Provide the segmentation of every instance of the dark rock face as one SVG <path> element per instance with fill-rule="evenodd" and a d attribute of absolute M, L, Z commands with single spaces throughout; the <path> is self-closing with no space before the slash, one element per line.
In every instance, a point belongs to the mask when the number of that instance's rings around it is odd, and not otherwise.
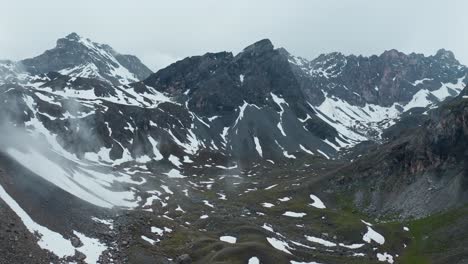
<path fill-rule="evenodd" d="M 312 86 L 353 104 L 362 106 L 367 103 L 385 106 L 390 106 L 395 103 L 407 103 L 411 100 L 415 93 L 423 88 L 432 91 L 438 89 L 441 83 L 453 82 L 466 76 L 466 68 L 457 61 L 451 51 L 439 50 L 436 55 L 427 57 L 421 54 L 405 54 L 396 50 L 389 50 L 380 55 L 367 57 L 350 55 L 346 56 L 340 53 L 324 54 L 309 62 L 292 60 L 296 67 L 302 69 L 295 71 L 306 75 L 310 80 L 303 81 L 304 86 Z"/>
<path fill-rule="evenodd" d="M 138 80 L 143 80 L 149 76 L 152 72 L 149 68 L 144 65 L 136 56 L 130 55 L 126 55 L 115 53 L 114 55 L 117 61 L 123 66 L 136 76 Z"/>
<path fill-rule="evenodd" d="M 338 53 L 322 55 L 312 61 L 294 57 L 284 49 L 275 49 L 270 41 L 265 39 L 251 45 L 235 56 L 229 52 L 210 53 L 181 60 L 151 75 L 143 81 L 121 86 L 114 86 L 133 80 L 118 74 L 117 67 L 125 68 L 134 75 L 136 81 L 149 73 L 136 57 L 121 55 L 108 46 L 86 40 L 74 33 L 57 41 L 57 47 L 35 58 L 22 61 L 28 71 L 35 73 L 48 72 L 32 78 L 30 82 L 39 87 L 39 95 L 51 96 L 51 101 L 40 99 L 37 94 L 24 89 L 29 84 L 23 84 L 3 96 L 12 101 L 25 101 L 21 97 L 28 94 L 40 110 L 37 118 L 65 144 L 65 148 L 81 157 L 88 152 L 96 152 L 103 148 L 110 149 L 111 159 L 121 159 L 127 151 L 133 159 L 143 155 L 156 156 L 147 137 L 157 140 L 163 156 L 175 155 L 181 159 L 187 154 L 193 158 L 203 150 L 223 155 L 228 159 L 250 161 L 265 159 L 276 161 L 296 159 L 297 154 L 318 155 L 337 157 L 339 147 L 353 145 L 363 140 L 377 138 L 385 123 L 398 116 L 405 103 L 409 102 L 418 91 L 439 89 L 443 83 L 458 83 L 466 74 L 466 68 L 458 63 L 451 52 L 441 50 L 434 56 L 427 57 L 417 54 L 404 54 L 395 50 L 388 51 L 379 56 L 364 57 L 348 56 Z M 371 107 L 362 113 L 355 114 L 363 104 L 374 104 L 380 108 L 399 103 L 390 116 L 382 117 Z M 21 109 L 13 119 L 29 120 L 34 109 Z M 70 114 L 81 117 L 71 121 L 64 118 Z M 448 88 L 455 96 L 460 90 Z M 14 68 L 5 63 L 5 70 Z M 31 108 L 20 102 L 19 107 Z M 85 139 L 87 143 L 75 144 Z M 327 99 L 328 105 L 321 107 Z"/>
<path fill-rule="evenodd" d="M 150 73 L 136 57 L 118 54 L 108 46 L 94 43 L 72 34 L 57 42 L 57 47 L 35 58 L 19 62 L 0 62 L 0 123 L 13 126 L 1 131 L 4 139 L 14 131 L 26 129 L 35 144 L 47 146 L 36 153 L 28 153 L 28 145 L 17 151 L 64 169 L 63 178 L 50 180 L 27 166 L 35 162 L 20 163 L 22 157 L 0 152 L 0 172 L 5 169 L 11 177 L 1 176 L 0 183 L 31 211 L 31 215 L 54 227 L 76 247 L 76 253 L 69 261 L 87 261 L 80 251 L 87 241 L 71 231 L 87 230 L 90 237 L 98 237 L 113 247 L 101 255 L 101 262 L 160 263 L 202 263 L 238 261 L 244 263 L 256 255 L 262 263 L 290 262 L 292 255 L 299 261 L 315 260 L 326 263 L 357 261 L 347 246 L 363 239 L 362 215 L 343 212 L 350 224 L 342 228 L 341 208 L 333 203 L 335 191 L 345 190 L 352 193 L 358 206 L 373 214 L 399 213 L 401 217 L 420 216 L 466 203 L 468 186 L 467 145 L 468 125 L 467 90 L 460 90 L 467 69 L 458 63 L 451 52 L 442 50 L 429 57 L 390 50 L 379 56 L 359 57 L 334 53 L 322 55 L 311 62 L 292 56 L 284 49 L 275 49 L 269 40 L 262 40 L 247 47 L 237 56 L 227 52 L 213 53 L 186 58 L 145 78 Z M 373 242 L 355 251 L 374 259 L 376 253 L 391 249 L 394 256 L 409 239 L 400 227 L 400 234 L 395 244 L 395 232 L 386 238 L 385 246 L 377 251 Z M 115 227 L 90 218 L 105 210 L 101 201 L 90 200 L 89 195 L 110 199 L 109 206 L 126 206 L 134 194 L 136 210 L 129 210 L 122 214 L 114 207 L 97 219 L 115 219 Z M 28 262 L 26 258 L 14 256 L 23 253 L 24 247 L 15 242 L 2 260 Z M 319 195 L 328 206 L 323 217 L 317 217 L 318 208 L 311 208 L 311 192 Z M 26 231 L 25 238 L 44 263 L 55 262 L 55 258 L 38 248 Z M 304 212 L 306 218 L 285 222 L 280 214 L 289 209 Z M 305 233 L 336 242 L 334 248 L 306 239 Z M 84 188 L 67 192 L 68 187 L 55 183 L 68 178 Z M 230 245 L 219 240 L 222 234 L 236 235 L 240 242 Z M 350 164 L 339 148 L 361 143 L 355 148 L 345 150 L 357 161 Z M 16 149 L 19 140 L 11 136 L 12 142 L 0 142 L 4 149 Z M 291 254 L 279 251 L 268 238 L 276 238 Z M 0 209 L 8 214 L 2 223 L 11 222 L 15 213 Z M 0 224 L 2 232 L 23 231 Z M 152 231 L 155 226 L 164 228 L 164 237 Z M 262 201 L 276 203 L 271 212 Z M 375 223 L 378 232 L 384 223 Z M 7 237 L 16 242 L 16 234 Z M 460 93 L 454 100 L 443 101 Z M 376 136 L 369 137 L 366 128 Z"/>
<path fill-rule="evenodd" d="M 181 264 L 191 264 L 192 262 L 192 261 L 191 257 L 187 254 L 184 254 L 180 256 L 176 259 L 176 263 Z"/>
<path fill-rule="evenodd" d="M 463 97 L 467 91 L 466 87 L 461 95 L 445 103 L 431 112 L 429 118 L 422 125 L 400 130 L 399 137 L 394 137 L 387 143 L 381 146 L 377 146 L 375 150 L 348 166 L 341 169 L 340 173 L 347 175 L 338 179 L 338 184 L 348 189 L 360 190 L 372 198 L 369 205 L 360 199 L 355 201 L 370 212 L 381 214 L 396 213 L 403 217 L 415 216 L 420 217 L 452 207 L 461 206 L 468 202 L 468 151 L 468 99 Z"/>
<path fill-rule="evenodd" d="M 109 46 L 92 42 L 88 39 L 84 39 L 75 33 L 71 34 L 58 40 L 55 48 L 48 50 L 44 53 L 36 57 L 30 59 L 26 59 L 20 62 L 24 66 L 25 70 L 33 74 L 38 74 L 47 73 L 53 71 L 65 73 L 74 76 L 97 78 L 108 81 L 113 84 L 117 84 L 132 82 L 144 79 L 152 73 L 139 59 L 134 56 L 120 54 L 115 51 Z"/>
<path fill-rule="evenodd" d="M 212 116 L 224 112 L 230 113 L 245 102 L 259 106 L 269 105 L 268 100 L 270 93 L 274 93 L 284 97 L 287 101 L 292 103 L 302 99 L 302 95 L 295 77 L 292 72 L 287 58 L 278 50 L 273 49 L 272 43 L 268 40 L 262 40 L 244 49 L 241 53 L 234 57 L 231 53 L 223 52 L 214 54 L 208 53 L 202 56 L 190 57 L 174 64 L 154 74 L 143 82 L 148 85 L 160 91 L 169 93 L 178 96 L 186 92 L 189 96 L 189 108 L 194 111 L 204 116 Z"/>

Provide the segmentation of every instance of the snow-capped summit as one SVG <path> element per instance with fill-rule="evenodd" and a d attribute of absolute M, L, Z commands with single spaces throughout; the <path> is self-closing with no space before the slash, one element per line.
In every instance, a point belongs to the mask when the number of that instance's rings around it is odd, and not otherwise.
<path fill-rule="evenodd" d="M 231 52 L 208 53 L 183 59 L 153 74 L 134 56 L 121 55 L 107 45 L 97 43 L 73 33 L 58 40 L 56 47 L 35 58 L 23 60 L 18 64 L 33 76 L 20 87 L 5 86 L 4 107 L 23 109 L 8 119 L 16 120 L 20 114 L 19 126 L 26 120 L 39 120 L 49 132 L 57 137 L 66 150 L 81 157 L 92 157 L 91 160 L 105 160 L 111 163 L 129 161 L 142 157 L 156 158 L 167 157 L 195 160 L 200 153 L 206 156 L 208 152 L 249 165 L 260 160 L 270 160 L 276 163 L 293 161 L 302 155 L 318 155 L 327 158 L 336 158 L 342 148 L 348 148 L 364 141 L 382 141 L 382 132 L 413 108 L 428 110 L 447 98 L 458 95 L 465 85 L 467 68 L 452 58 L 451 52 L 441 50 L 433 57 L 420 54 L 407 54 L 394 50 L 368 57 L 347 55 L 337 52 L 321 55 L 312 61 L 295 57 L 282 48 L 275 48 L 268 38 L 254 43 L 235 56 Z M 0 64 L 0 70 L 9 76 L 17 67 L 11 63 Z M 80 127 L 71 127 L 63 121 L 72 118 L 80 120 Z M 82 138 L 99 139 L 85 144 Z M 83 124 L 96 130 L 79 129 Z M 73 99 L 73 103 L 61 103 Z M 160 151 L 155 145 L 163 146 Z"/>
<path fill-rule="evenodd" d="M 65 37 L 58 39 L 55 47 L 34 58 L 24 60 L 20 62 L 24 67 L 24 69 L 32 74 L 36 74 L 47 73 L 53 71 L 74 77 L 94 78 L 107 81 L 115 85 L 126 84 L 142 80 L 147 77 L 152 73 L 138 58 L 132 55 L 124 55 L 117 52 L 109 45 L 96 43 L 75 33 L 71 33 Z"/>

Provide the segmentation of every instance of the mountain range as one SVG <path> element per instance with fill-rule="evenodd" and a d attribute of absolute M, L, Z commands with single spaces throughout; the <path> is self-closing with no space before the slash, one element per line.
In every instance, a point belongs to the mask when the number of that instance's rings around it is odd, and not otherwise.
<path fill-rule="evenodd" d="M 120 54 L 108 45 L 96 43 L 73 33 L 58 40 L 55 47 L 36 57 L 19 61 L 0 60 L 1 129 L 4 136 L 0 143 L 0 197 L 7 205 L 1 212 L 7 216 L 0 229 L 3 234 L 25 234 L 12 245 L 0 241 L 5 261 L 25 262 L 32 253 L 40 263 L 76 261 L 110 263 L 314 263 L 372 263 L 380 261 L 410 263 L 416 259 L 438 263 L 455 263 L 466 259 L 467 249 L 446 241 L 455 234 L 454 227 L 466 228 L 468 195 L 467 134 L 468 92 L 466 86 L 467 68 L 457 60 L 452 52 L 442 49 L 432 56 L 391 50 L 369 57 L 329 53 L 310 60 L 292 55 L 285 48 L 277 48 L 267 39 L 256 42 L 237 54 L 227 52 L 209 53 L 180 60 L 154 73 L 135 56 Z M 444 222 L 448 222 L 428 229 L 428 221 Z M 438 237 L 439 245 L 425 241 L 430 236 Z M 71 245 L 58 248 L 53 244 L 58 241 Z M 468 242 L 461 232 L 458 241 Z"/>

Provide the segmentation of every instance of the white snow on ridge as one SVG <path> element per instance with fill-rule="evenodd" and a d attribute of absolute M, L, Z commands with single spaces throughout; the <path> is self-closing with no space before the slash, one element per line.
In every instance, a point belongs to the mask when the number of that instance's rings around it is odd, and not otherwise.
<path fill-rule="evenodd" d="M 175 156 L 171 154 L 168 159 L 172 164 L 179 168 L 181 168 L 179 167 L 183 165 L 182 164 L 177 156 Z"/>
<path fill-rule="evenodd" d="M 366 136 L 354 131 L 352 128 L 358 127 L 362 123 L 370 125 L 377 129 L 377 123 L 387 119 L 388 120 L 395 118 L 401 113 L 396 109 L 396 104 L 388 108 L 377 105 L 367 104 L 363 107 L 351 105 L 339 98 L 329 98 L 326 93 L 324 103 L 317 107 L 310 105 L 313 109 L 317 110 L 318 117 L 336 129 L 343 137 L 351 142 L 348 146 L 367 139 Z"/>
<path fill-rule="evenodd" d="M 293 155 L 288 153 L 288 151 L 284 149 L 284 147 L 280 145 L 280 144 L 276 139 L 275 142 L 279 148 L 283 151 L 283 155 L 287 158 L 292 159 L 296 159 L 296 156 Z"/>
<path fill-rule="evenodd" d="M 186 176 L 182 175 L 179 170 L 175 169 L 171 169 L 169 172 L 165 173 L 164 174 L 168 176 L 170 178 L 186 178 Z"/>
<path fill-rule="evenodd" d="M 91 219 L 96 222 L 99 223 L 103 224 L 109 227 L 109 229 L 113 230 L 114 228 L 113 220 L 100 219 L 96 217 L 92 217 Z"/>
<path fill-rule="evenodd" d="M 301 143 L 299 146 L 301 150 L 302 150 L 307 153 L 311 155 L 314 155 L 314 153 L 308 149 L 303 146 Z"/>
<path fill-rule="evenodd" d="M 100 242 L 99 240 L 94 238 L 90 238 L 83 234 L 79 232 L 75 231 L 72 232 L 80 239 L 83 244 L 81 247 L 80 247 L 76 249 L 86 255 L 85 261 L 88 263 L 98 263 L 99 258 L 102 254 L 102 252 L 108 249 L 108 247 Z"/>
<path fill-rule="evenodd" d="M 421 90 L 420 90 L 415 94 L 410 102 L 404 106 L 404 111 L 407 111 L 413 108 L 420 107 L 425 107 L 432 104 L 432 100 L 431 102 L 428 98 L 431 93 L 430 91 L 423 89 Z"/>
<path fill-rule="evenodd" d="M 155 244 L 160 241 L 158 241 L 151 239 L 143 235 L 140 237 L 145 241 L 151 244 L 151 245 L 155 245 Z"/>
<path fill-rule="evenodd" d="M 320 244 L 326 247 L 335 247 L 337 244 L 333 242 L 327 240 L 312 236 L 305 236 L 307 240 L 311 242 Z"/>
<path fill-rule="evenodd" d="M 187 154 L 191 154 L 193 155 L 197 153 L 201 145 L 203 147 L 203 143 L 199 140 L 198 140 L 196 136 L 191 129 L 189 130 L 188 131 L 187 139 L 188 143 L 183 143 L 173 134 L 172 130 L 168 129 L 166 129 L 166 130 L 172 138 L 174 142 L 182 148 L 184 149 L 184 150 Z"/>
<path fill-rule="evenodd" d="M 357 249 L 362 247 L 366 244 L 354 244 L 348 245 L 341 243 L 339 243 L 339 246 L 351 249 Z"/>
<path fill-rule="evenodd" d="M 169 186 L 163 185 L 159 186 L 167 193 L 173 195 L 174 193 L 167 187 Z"/>
<path fill-rule="evenodd" d="M 249 105 L 245 100 L 243 105 L 239 107 L 239 114 L 233 126 L 234 128 L 237 125 L 240 120 L 242 120 L 243 116 L 244 116 L 244 112 L 248 105 L 249 107 Z"/>
<path fill-rule="evenodd" d="M 267 241 L 275 248 L 286 253 L 291 254 L 291 252 L 287 249 L 291 249 L 291 248 L 288 243 L 285 242 L 274 238 L 267 237 Z"/>
<path fill-rule="evenodd" d="M 436 97 L 439 101 L 443 101 L 454 94 L 458 94 L 464 87 L 464 81 L 465 77 L 457 79 L 457 83 L 441 83 L 441 87 L 439 89 L 432 91 L 425 89 L 420 90 L 415 94 L 410 102 L 404 106 L 404 111 L 407 111 L 415 107 L 427 107 L 433 105 L 434 103 L 433 101 L 429 100 L 430 96 Z"/>
<path fill-rule="evenodd" d="M 337 151 L 339 151 L 341 147 L 336 145 L 332 142 L 327 139 L 323 140 L 323 142 L 324 142 L 333 148 Z"/>
<path fill-rule="evenodd" d="M 227 138 L 229 130 L 229 127 L 224 127 L 221 136 L 222 137 L 224 146 L 226 146 L 227 142 Z"/>
<path fill-rule="evenodd" d="M 263 158 L 263 154 L 262 150 L 258 137 L 255 136 L 254 139 L 255 147 L 257 151 L 261 158 L 262 156 Z"/>
<path fill-rule="evenodd" d="M 114 94 L 110 95 L 103 95 L 97 96 L 93 88 L 85 90 L 75 90 L 70 82 L 64 89 L 59 90 L 55 90 L 49 87 L 41 86 L 42 82 L 37 83 L 30 83 L 26 88 L 36 91 L 35 93 L 40 99 L 49 103 L 59 105 L 61 99 L 67 99 L 71 98 L 75 99 L 81 103 L 91 102 L 92 105 L 98 105 L 102 106 L 102 102 L 105 101 L 116 104 L 134 106 L 148 108 L 157 108 L 159 104 L 166 102 L 174 104 L 179 104 L 171 98 L 149 86 L 145 86 L 147 91 L 143 92 L 137 92 L 132 88 L 128 88 L 128 86 L 114 86 Z M 82 77 L 89 77 L 93 78 L 93 76 L 79 76 Z M 75 81 L 73 77 L 70 81 L 71 82 Z M 64 71 L 62 73 L 66 74 L 68 72 Z"/>
<path fill-rule="evenodd" d="M 277 125 L 278 128 L 283 136 L 286 137 L 286 134 L 283 128 L 282 124 L 282 120 L 284 112 L 284 108 L 283 108 L 282 104 L 288 105 L 288 104 L 284 99 L 279 97 L 272 93 L 270 93 L 273 100 L 280 108 L 281 109 L 280 114 L 280 120 Z"/>
<path fill-rule="evenodd" d="M 216 207 L 207 200 L 203 200 L 203 203 L 207 206 L 211 207 L 212 208 Z"/>
<path fill-rule="evenodd" d="M 309 104 L 312 109 L 316 110 L 318 117 L 336 129 L 337 131 L 348 143 L 337 140 L 341 148 L 352 146 L 359 142 L 366 140 L 368 136 L 365 131 L 369 129 L 380 133 L 383 128 L 386 128 L 393 124 L 396 119 L 404 112 L 416 107 L 428 107 L 433 106 L 435 102 L 430 99 L 432 97 L 437 98 L 438 101 L 442 101 L 449 97 L 457 94 L 463 89 L 465 77 L 460 77 L 456 83 L 441 83 L 440 88 L 433 91 L 422 89 L 417 92 L 407 104 L 403 105 L 396 103 L 389 107 L 384 107 L 372 104 L 367 104 L 362 107 L 358 106 L 352 105 L 341 99 L 324 93 L 325 99 L 318 107 Z M 413 85 L 417 85 L 429 79 L 425 79 L 414 82 Z M 403 111 L 398 110 L 401 107 Z"/>
<path fill-rule="evenodd" d="M 109 208 L 116 206 L 120 206 L 132 208 L 137 206 L 138 204 L 135 198 L 135 193 L 131 191 L 111 191 L 113 182 L 121 182 L 134 183 L 129 177 L 122 174 L 119 178 L 111 174 L 105 174 L 81 168 L 72 171 L 66 170 L 36 150 L 31 150 L 28 152 L 22 152 L 12 148 L 8 148 L 6 153 L 27 168 L 39 176 L 67 192 L 81 199 L 98 206 Z"/>
<path fill-rule="evenodd" d="M 158 142 L 155 140 L 150 136 L 148 136 L 148 139 L 153 148 L 153 152 L 155 156 L 153 159 L 156 160 L 161 160 L 163 157 L 158 148 L 157 149 Z"/>
<path fill-rule="evenodd" d="M 322 151 L 319 149 L 317 149 L 317 153 L 318 152 L 327 159 L 330 159 L 330 157 Z"/>
<path fill-rule="evenodd" d="M 70 241 L 66 239 L 60 234 L 49 229 L 36 223 L 0 185 L 0 198 L 16 213 L 28 230 L 32 233 L 39 233 L 41 236 L 37 244 L 43 249 L 49 250 L 60 258 L 68 256 L 73 256 L 75 253 L 75 249 L 72 245 Z"/>
<path fill-rule="evenodd" d="M 434 79 L 430 78 L 422 78 L 424 79 L 417 80 L 412 83 L 410 83 L 414 86 L 416 86 L 425 82 L 426 81 L 430 81 Z"/>
<path fill-rule="evenodd" d="M 92 42 L 91 40 L 79 37 L 78 42 L 85 46 L 88 50 L 90 55 L 96 58 L 96 60 L 110 60 L 113 64 L 106 64 L 109 68 L 109 75 L 114 76 L 118 79 L 120 83 L 125 84 L 138 81 L 137 77 L 133 74 L 129 72 L 129 70 L 119 63 L 110 50 L 103 48 L 103 46 L 97 43 Z M 83 73 L 80 71 L 75 70 L 77 76 L 84 77 L 79 75 L 85 75 L 97 77 L 104 80 L 106 79 L 99 73 L 99 71 L 96 66 L 92 63 L 85 66 L 88 69 Z M 72 69 L 67 71 L 73 71 Z"/>
<path fill-rule="evenodd" d="M 68 256 L 73 256 L 75 253 L 75 249 L 69 240 L 64 238 L 62 235 L 36 223 L 0 185 L 0 198 L 16 213 L 28 230 L 32 233 L 38 233 L 40 238 L 37 243 L 42 248 L 48 250 L 60 258 L 64 258 Z M 84 245 L 76 249 L 86 255 L 85 262 L 88 263 L 97 263 L 98 260 L 103 251 L 107 249 L 106 245 L 100 243 L 98 239 L 90 238 L 80 232 L 74 231 L 72 232 L 80 239 L 83 244 Z"/>

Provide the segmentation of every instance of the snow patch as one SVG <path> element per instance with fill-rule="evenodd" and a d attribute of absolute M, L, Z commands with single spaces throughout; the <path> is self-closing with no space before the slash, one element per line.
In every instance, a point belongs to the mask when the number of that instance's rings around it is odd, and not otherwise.
<path fill-rule="evenodd" d="M 40 236 L 40 238 L 37 243 L 43 249 L 49 250 L 60 258 L 63 258 L 67 256 L 73 256 L 75 253 L 75 249 L 69 240 L 65 239 L 62 235 L 36 223 L 5 190 L 1 185 L 0 188 L 0 197 L 18 216 L 29 231 L 33 234 L 37 232 Z"/>
<path fill-rule="evenodd" d="M 388 262 L 388 263 L 392 264 L 394 263 L 393 256 L 385 252 L 386 253 L 380 254 L 382 253 L 377 253 L 377 257 L 378 261 L 384 262 Z"/>
<path fill-rule="evenodd" d="M 307 240 L 311 242 L 320 244 L 326 247 L 335 247 L 337 244 L 333 242 L 327 240 L 312 236 L 305 236 Z"/>
<path fill-rule="evenodd" d="M 283 213 L 283 216 L 285 216 L 297 218 L 301 218 L 307 215 L 306 213 L 301 213 L 289 211 L 285 211 L 287 212 Z"/>
<path fill-rule="evenodd" d="M 319 209 L 325 209 L 326 207 L 322 201 L 316 196 L 312 194 L 310 194 L 310 197 L 313 201 L 312 205 L 311 203 L 310 205 Z"/>
<path fill-rule="evenodd" d="M 237 238 L 232 236 L 222 236 L 218 239 L 220 239 L 220 241 L 226 242 L 228 243 L 235 244 L 237 240 Z"/>
<path fill-rule="evenodd" d="M 368 243 L 371 243 L 372 240 L 379 244 L 384 244 L 385 240 L 385 239 L 382 235 L 378 233 L 369 226 L 367 226 L 368 231 L 367 231 L 365 235 L 364 233 L 363 240 L 364 241 Z"/>

